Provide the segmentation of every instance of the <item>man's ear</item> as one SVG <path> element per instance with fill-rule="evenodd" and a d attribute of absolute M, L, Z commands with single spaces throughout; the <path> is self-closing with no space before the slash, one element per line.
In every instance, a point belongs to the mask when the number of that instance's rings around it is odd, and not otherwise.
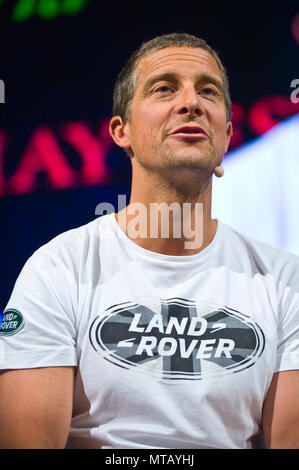
<path fill-rule="evenodd" d="M 225 154 L 227 151 L 229 146 L 230 140 L 233 134 L 233 128 L 232 123 L 233 122 L 229 121 L 226 126 L 226 137 L 225 150 Z"/>
<path fill-rule="evenodd" d="M 118 116 L 113 116 L 110 121 L 109 128 L 109 132 L 112 138 L 117 145 L 123 148 L 128 150 L 131 148 L 130 133 L 130 129 L 129 122 L 127 121 L 123 122 L 122 118 L 121 117 L 117 115 Z"/>

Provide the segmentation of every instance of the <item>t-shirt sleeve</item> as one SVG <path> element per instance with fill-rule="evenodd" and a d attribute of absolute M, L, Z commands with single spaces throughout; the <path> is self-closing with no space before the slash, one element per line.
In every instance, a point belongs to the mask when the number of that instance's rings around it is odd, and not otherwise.
<path fill-rule="evenodd" d="M 284 285 L 281 291 L 279 306 L 279 311 L 280 315 L 278 320 L 277 331 L 277 352 L 275 368 L 275 372 L 286 370 L 294 370 L 299 369 L 299 285 L 296 284 L 299 280 L 298 272 L 299 268 L 299 263 L 297 260 L 296 264 L 290 263 L 288 269 L 290 273 L 287 285 Z"/>
<path fill-rule="evenodd" d="M 42 247 L 33 254 L 27 261 L 18 277 L 7 305 L 3 312 L 3 317 L 0 329 L 0 369 L 11 369 L 32 368 L 54 366 L 77 366 L 76 351 L 76 335 L 75 312 L 69 273 L 57 255 L 51 255 Z"/>

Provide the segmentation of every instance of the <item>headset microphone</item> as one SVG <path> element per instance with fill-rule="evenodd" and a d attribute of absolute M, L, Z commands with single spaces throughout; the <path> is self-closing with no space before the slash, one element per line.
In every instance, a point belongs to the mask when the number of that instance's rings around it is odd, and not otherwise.
<path fill-rule="evenodd" d="M 216 168 L 215 166 L 213 173 L 214 171 L 215 176 L 219 178 L 223 176 L 224 174 L 224 170 L 221 166 L 217 166 Z"/>

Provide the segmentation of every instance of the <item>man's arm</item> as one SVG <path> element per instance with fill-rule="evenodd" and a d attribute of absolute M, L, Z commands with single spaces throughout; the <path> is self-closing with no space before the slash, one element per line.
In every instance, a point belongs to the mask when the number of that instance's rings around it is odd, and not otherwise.
<path fill-rule="evenodd" d="M 264 403 L 263 412 L 263 431 L 266 448 L 273 449 L 277 448 L 284 449 L 299 449 L 299 370 L 290 370 L 274 373 L 272 381 L 267 396 Z"/>
<path fill-rule="evenodd" d="M 75 367 L 48 367 L 32 369 L 10 370 L 3 371 L 0 375 L 0 449 L 30 449 L 34 448 L 53 449 L 64 448 L 68 437 L 72 414 Z"/>

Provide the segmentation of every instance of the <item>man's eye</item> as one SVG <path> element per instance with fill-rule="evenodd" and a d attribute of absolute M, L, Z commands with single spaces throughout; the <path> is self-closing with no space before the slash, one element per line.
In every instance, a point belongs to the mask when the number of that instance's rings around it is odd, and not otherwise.
<path fill-rule="evenodd" d="M 207 94 L 216 95 L 217 93 L 217 91 L 215 89 L 207 87 L 208 88 L 204 88 L 202 91 L 206 93 L 207 92 L 209 93 Z"/>
<path fill-rule="evenodd" d="M 171 91 L 171 88 L 169 86 L 165 85 L 158 87 L 155 89 L 155 92 L 159 92 L 163 93 Z"/>

